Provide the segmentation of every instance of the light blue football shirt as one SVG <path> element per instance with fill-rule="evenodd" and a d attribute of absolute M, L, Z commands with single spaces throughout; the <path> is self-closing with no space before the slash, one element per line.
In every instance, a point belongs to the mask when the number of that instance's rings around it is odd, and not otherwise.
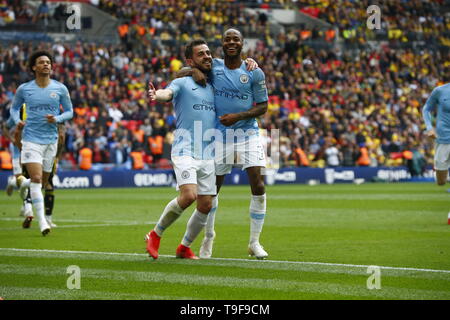
<path fill-rule="evenodd" d="M 265 82 L 265 76 L 262 70 L 259 68 L 253 71 L 247 71 L 245 62 L 242 62 L 240 68 L 234 69 L 228 69 L 225 65 L 224 60 L 220 59 L 213 59 L 212 82 L 214 89 L 214 94 L 217 117 L 231 113 L 238 113 L 247 111 L 253 107 L 254 103 L 260 103 L 268 101 L 268 94 Z M 217 123 L 217 127 L 222 133 L 224 139 L 226 139 L 226 129 L 241 129 L 249 135 L 259 135 L 258 125 L 255 117 L 250 119 L 242 120 L 229 127 L 222 125 L 218 119 Z"/>
<path fill-rule="evenodd" d="M 215 133 L 216 115 L 216 110 L 214 104 L 214 95 L 212 86 L 208 83 L 206 87 L 199 86 L 190 76 L 173 80 L 167 88 L 173 90 L 173 97 L 172 101 L 174 106 L 176 118 L 176 129 L 174 135 L 174 141 L 172 145 L 172 156 L 189 156 L 195 159 L 206 160 L 214 159 L 214 145 L 212 141 Z"/>
<path fill-rule="evenodd" d="M 34 79 L 19 86 L 16 92 L 10 112 L 15 126 L 20 120 L 20 109 L 25 102 L 26 106 L 26 116 L 25 124 L 22 135 L 22 140 L 39 144 L 51 144 L 56 142 L 58 138 L 57 124 L 69 120 L 73 117 L 73 110 L 69 92 L 65 85 L 55 80 L 50 80 L 49 85 L 45 88 L 38 87 Z M 56 116 L 56 123 L 48 123 L 46 117 L 47 113 Z M 62 105 L 64 113 L 61 113 L 60 106 Z"/>
<path fill-rule="evenodd" d="M 423 117 L 428 131 L 433 128 L 432 121 L 432 112 L 437 111 L 436 120 L 436 131 L 437 137 L 436 142 L 442 144 L 450 144 L 450 83 L 437 87 L 433 90 L 424 107 L 423 108 Z"/>

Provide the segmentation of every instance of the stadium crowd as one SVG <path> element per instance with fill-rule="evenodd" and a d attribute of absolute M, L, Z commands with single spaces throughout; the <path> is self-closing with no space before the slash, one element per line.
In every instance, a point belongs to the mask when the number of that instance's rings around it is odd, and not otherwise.
<path fill-rule="evenodd" d="M 446 0 L 416 0 L 412 1 L 398 0 L 379 2 L 367 0 L 356 1 L 350 0 L 300 0 L 295 3 L 300 9 L 300 11 L 328 22 L 339 29 L 340 34 L 348 42 L 353 42 L 364 43 L 370 40 L 379 39 L 388 39 L 392 41 L 405 42 L 419 40 L 435 43 L 450 43 L 450 18 L 444 14 L 450 10 L 450 1 Z M 371 32 L 367 27 L 366 23 L 368 15 L 367 10 L 369 6 L 378 4 L 381 11 L 381 28 L 376 32 Z"/>
<path fill-rule="evenodd" d="M 294 29 L 280 34 L 274 39 L 264 38 L 245 54 L 257 61 L 265 73 L 269 96 L 269 112 L 261 119 L 261 127 L 268 130 L 266 143 L 270 144 L 271 129 L 280 129 L 281 137 L 280 153 L 282 166 L 354 166 L 399 165 L 414 161 L 418 162 L 417 175 L 422 170 L 424 157 L 431 164 L 433 150 L 423 133 L 421 109 L 434 86 L 450 81 L 450 52 L 428 49 L 393 49 L 388 43 L 376 48 L 366 47 L 350 50 L 336 48 L 319 50 L 307 45 L 301 33 Z M 81 150 L 91 150 L 93 166 L 125 166 L 137 168 L 170 166 L 170 150 L 175 122 L 174 114 L 169 104 L 149 103 L 146 93 L 146 84 L 150 81 L 163 88 L 183 65 L 182 44 L 192 38 L 204 36 L 210 40 L 220 39 L 222 25 L 239 21 L 248 25 L 264 27 L 264 19 L 259 16 L 251 24 L 237 3 L 228 6 L 218 1 L 218 10 L 204 9 L 208 6 L 196 2 L 183 10 L 172 11 L 168 16 L 158 15 L 174 3 L 187 5 L 187 1 L 170 1 L 144 2 L 132 2 L 133 6 L 120 6 L 121 0 L 100 1 L 99 7 L 131 20 L 118 28 L 123 40 L 119 45 L 104 45 L 91 43 L 61 44 L 39 43 L 39 48 L 52 50 L 55 56 L 53 78 L 65 83 L 71 93 L 75 113 L 73 121 L 67 124 L 66 149 L 60 163 L 62 168 L 70 169 L 78 167 Z M 26 66 L 27 57 L 36 48 L 30 43 L 11 43 L 0 48 L 0 104 L 3 118 L 18 85 L 30 79 Z M 211 45 L 217 57 L 221 57 L 221 49 L 215 40 Z M 140 22 L 151 26 L 138 37 Z M 339 6 L 335 9 L 322 14 L 340 16 Z M 5 137 L 1 137 L 0 146 L 4 148 L 8 145 Z M 194 29 L 206 31 L 185 36 Z M 305 1 L 310 4 L 325 3 L 325 1 Z M 125 25 L 129 27 L 126 33 L 119 29 Z M 209 17 L 202 21 L 193 17 Z"/>

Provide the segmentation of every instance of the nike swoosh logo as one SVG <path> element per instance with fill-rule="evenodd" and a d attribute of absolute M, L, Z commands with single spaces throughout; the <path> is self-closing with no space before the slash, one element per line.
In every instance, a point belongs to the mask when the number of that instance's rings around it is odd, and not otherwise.
<path fill-rule="evenodd" d="M 194 88 L 192 88 L 193 91 L 198 89 L 198 87 Z"/>

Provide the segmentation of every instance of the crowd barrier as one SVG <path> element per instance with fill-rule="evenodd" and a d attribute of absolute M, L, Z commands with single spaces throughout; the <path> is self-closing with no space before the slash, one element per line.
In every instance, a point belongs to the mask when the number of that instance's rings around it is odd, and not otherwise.
<path fill-rule="evenodd" d="M 285 168 L 277 170 L 271 169 L 267 169 L 265 173 L 265 180 L 267 185 L 290 184 L 308 184 L 313 185 L 317 184 L 354 183 L 358 184 L 366 182 L 403 182 L 407 181 L 428 182 L 434 181 L 434 174 L 431 167 L 427 168 L 423 177 L 417 178 L 412 178 L 407 167 L 338 167 L 334 168 Z M 135 187 L 150 187 L 175 186 L 176 182 L 173 170 L 122 170 L 86 171 L 58 171 L 53 181 L 56 188 L 70 189 L 75 188 L 112 188 Z M 225 184 L 230 185 L 245 185 L 249 183 L 246 172 L 237 169 L 233 169 L 232 173 L 226 176 L 225 180 Z M 12 175 L 11 171 L 2 171 L 0 174 L 0 188 L 5 188 L 8 176 Z"/>

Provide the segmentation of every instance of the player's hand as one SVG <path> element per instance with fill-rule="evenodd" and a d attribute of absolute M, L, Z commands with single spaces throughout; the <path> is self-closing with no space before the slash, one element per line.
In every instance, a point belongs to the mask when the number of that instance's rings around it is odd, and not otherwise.
<path fill-rule="evenodd" d="M 196 68 L 192 68 L 192 77 L 195 82 L 203 87 L 206 87 L 207 81 L 207 77 L 200 69 Z"/>
<path fill-rule="evenodd" d="M 156 99 L 156 90 L 153 84 L 151 83 L 153 82 L 149 82 L 149 84 L 148 95 L 151 101 L 155 101 Z"/>
<path fill-rule="evenodd" d="M 48 124 L 49 123 L 56 123 L 56 117 L 54 115 L 48 114 L 46 116 Z"/>
<path fill-rule="evenodd" d="M 234 124 L 239 121 L 240 121 L 240 118 L 238 114 L 226 114 L 224 115 L 219 117 L 220 123 L 226 126 L 230 126 Z"/>
<path fill-rule="evenodd" d="M 22 130 L 24 128 L 25 124 L 25 122 L 23 121 L 19 121 L 16 126 L 16 131 L 18 130 Z"/>
<path fill-rule="evenodd" d="M 436 133 L 434 129 L 431 129 L 427 131 L 426 130 L 425 135 L 428 137 L 426 138 L 432 139 L 436 139 L 437 137 Z"/>
<path fill-rule="evenodd" d="M 247 67 L 247 71 L 252 71 L 258 68 L 259 66 L 257 62 L 253 59 L 251 58 L 247 58 L 245 61 Z"/>

